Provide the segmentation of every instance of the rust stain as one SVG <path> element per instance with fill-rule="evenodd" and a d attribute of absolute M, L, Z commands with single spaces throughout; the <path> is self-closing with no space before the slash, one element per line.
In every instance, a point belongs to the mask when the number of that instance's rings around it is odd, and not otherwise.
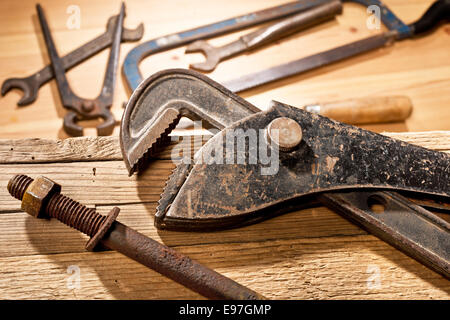
<path fill-rule="evenodd" d="M 444 27 L 444 31 L 449 35 L 450 35 L 450 27 L 446 27 L 445 29 Z"/>
<path fill-rule="evenodd" d="M 339 159 L 338 157 L 333 157 L 327 156 L 326 161 L 326 166 L 329 172 L 332 172 L 336 163 Z"/>

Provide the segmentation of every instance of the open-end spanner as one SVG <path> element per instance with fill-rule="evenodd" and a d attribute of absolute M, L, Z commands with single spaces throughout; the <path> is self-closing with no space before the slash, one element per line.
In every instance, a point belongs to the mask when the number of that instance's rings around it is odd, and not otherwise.
<path fill-rule="evenodd" d="M 48 65 L 35 73 L 27 77 L 21 78 L 10 78 L 4 81 L 2 85 L 1 92 L 3 96 L 8 93 L 11 89 L 16 88 L 24 92 L 17 104 L 20 106 L 24 106 L 30 104 L 36 100 L 39 88 L 44 84 L 54 78 L 53 70 L 51 65 Z M 101 35 L 90 41 L 61 58 L 63 67 L 66 71 L 79 64 L 85 60 L 111 45 L 115 27 L 118 17 L 117 15 L 109 18 L 106 27 L 106 31 Z M 124 28 L 122 33 L 121 42 L 139 41 L 142 38 L 144 30 L 142 22 L 136 29 L 130 29 Z"/>
<path fill-rule="evenodd" d="M 321 203 L 339 211 L 346 217 L 359 223 L 376 235 L 415 258 L 446 277 L 450 278 L 450 224 L 397 193 L 408 192 L 408 197 L 414 198 L 423 196 L 436 197 L 444 203 L 450 203 L 450 155 L 426 149 L 339 122 L 277 102 L 266 112 L 261 112 L 254 106 L 221 85 L 195 71 L 176 69 L 159 72 L 142 82 L 132 95 L 122 118 L 120 140 L 125 163 L 130 172 L 140 167 L 139 162 L 160 147 L 181 116 L 204 120 L 221 131 L 215 135 L 195 154 L 193 162 L 187 156 L 176 168 L 167 181 L 155 217 L 156 227 L 165 229 L 197 231 L 235 227 L 252 223 L 283 213 Z M 374 204 L 382 206 L 384 210 L 381 214 L 372 210 Z M 272 164 L 267 158 L 269 153 L 275 155 Z"/>
<path fill-rule="evenodd" d="M 123 2 L 122 4 L 119 16 L 114 27 L 113 39 L 102 88 L 98 97 L 94 99 L 84 99 L 74 94 L 70 87 L 66 77 L 62 61 L 58 54 L 48 25 L 41 7 L 39 4 L 36 6 L 39 20 L 56 79 L 58 90 L 63 106 L 70 110 L 64 118 L 63 125 L 64 130 L 69 134 L 73 136 L 81 136 L 83 133 L 83 129 L 77 122 L 83 120 L 87 120 L 100 118 L 104 121 L 97 126 L 98 135 L 108 135 L 112 133 L 115 123 L 114 117 L 110 110 L 112 104 L 118 61 L 125 9 Z"/>
<path fill-rule="evenodd" d="M 400 20 L 388 7 L 378 0 L 347 0 L 345 1 L 358 3 L 367 7 L 372 6 L 378 7 L 380 11 L 380 19 L 389 30 L 367 38 L 309 56 L 253 73 L 223 82 L 221 83 L 234 92 L 240 92 L 295 75 L 297 75 L 353 57 L 385 46 L 389 46 L 396 41 L 427 33 L 437 26 L 442 22 L 450 19 L 450 0 L 439 0 L 434 2 L 423 15 L 422 17 L 415 22 L 407 25 Z"/>
<path fill-rule="evenodd" d="M 202 52 L 206 58 L 205 62 L 190 64 L 191 68 L 206 72 L 213 71 L 219 62 L 246 51 L 248 51 L 265 44 L 272 42 L 296 32 L 327 20 L 331 19 L 342 12 L 342 3 L 338 0 L 331 1 L 333 2 L 323 4 L 304 12 L 301 12 L 266 27 L 261 28 L 255 31 L 240 37 L 239 39 L 228 44 L 218 47 L 214 47 L 204 40 L 199 40 L 194 42 L 187 46 L 186 53 L 197 52 Z"/>
<path fill-rule="evenodd" d="M 143 79 L 138 66 L 141 60 L 148 56 L 164 51 L 176 48 L 194 41 L 209 38 L 252 26 L 277 19 L 310 9 L 324 3 L 330 2 L 332 0 L 298 0 L 292 2 L 228 19 L 195 28 L 156 38 L 140 44 L 130 51 L 125 58 L 123 65 L 123 72 L 128 85 L 131 90 L 135 90 L 139 84 Z"/>

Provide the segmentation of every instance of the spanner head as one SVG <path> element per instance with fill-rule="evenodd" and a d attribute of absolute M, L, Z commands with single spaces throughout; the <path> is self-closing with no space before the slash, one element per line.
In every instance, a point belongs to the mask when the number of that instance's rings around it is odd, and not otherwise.
<path fill-rule="evenodd" d="M 24 106 L 34 102 L 36 98 L 38 93 L 39 85 L 34 75 L 24 78 L 11 78 L 4 81 L 2 85 L 1 91 L 2 97 L 12 89 L 15 88 L 19 89 L 23 91 L 23 95 L 18 102 L 18 106 Z"/>
<path fill-rule="evenodd" d="M 51 66 L 47 66 L 30 76 L 23 78 L 11 78 L 4 81 L 2 85 L 1 92 L 2 96 L 6 95 L 11 89 L 16 88 L 22 90 L 23 94 L 17 104 L 20 106 L 28 105 L 34 102 L 37 98 L 39 88 L 45 83 L 54 77 Z M 89 47 L 86 44 L 73 51 L 82 51 L 85 57 L 69 67 L 65 66 L 65 70 L 69 69 L 105 48 L 102 44 L 101 36 L 89 42 Z M 143 24 L 141 22 L 136 29 L 123 28 L 122 34 L 121 38 L 123 42 L 137 41 L 142 38 L 144 30 Z M 114 29 L 114 25 L 119 15 L 116 15 L 109 18 L 106 27 L 106 34 L 112 34 Z M 83 46 L 87 49 L 82 50 Z"/>
<path fill-rule="evenodd" d="M 204 54 L 206 58 L 205 62 L 191 64 L 190 67 L 204 72 L 209 72 L 214 70 L 220 60 L 220 56 L 218 48 L 212 46 L 207 42 L 202 40 L 198 40 L 187 46 L 185 53 L 200 52 Z"/>

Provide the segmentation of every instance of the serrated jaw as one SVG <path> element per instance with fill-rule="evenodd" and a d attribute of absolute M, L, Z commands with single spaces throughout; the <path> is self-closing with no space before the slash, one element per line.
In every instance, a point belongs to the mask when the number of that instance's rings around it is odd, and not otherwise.
<path fill-rule="evenodd" d="M 165 147 L 169 145 L 171 140 L 169 135 L 179 122 L 181 115 L 178 110 L 172 109 L 168 109 L 155 121 L 146 127 L 144 132 L 139 133 L 136 138 L 131 138 L 127 140 L 122 139 L 122 148 L 126 167 L 130 176 L 135 172 L 140 172 L 144 170 L 151 158 L 152 158 Z"/>

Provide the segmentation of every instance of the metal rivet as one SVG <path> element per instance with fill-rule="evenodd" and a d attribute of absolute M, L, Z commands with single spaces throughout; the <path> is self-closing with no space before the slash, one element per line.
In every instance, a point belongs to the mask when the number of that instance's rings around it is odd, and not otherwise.
<path fill-rule="evenodd" d="M 88 113 L 92 111 L 94 108 L 94 103 L 91 101 L 83 101 L 82 105 L 82 109 L 83 111 Z"/>
<path fill-rule="evenodd" d="M 277 145 L 281 151 L 289 151 L 293 150 L 297 146 L 298 146 L 302 139 L 302 129 L 300 125 L 294 120 L 286 117 L 275 118 L 267 127 L 266 130 L 267 137 L 269 142 Z"/>

